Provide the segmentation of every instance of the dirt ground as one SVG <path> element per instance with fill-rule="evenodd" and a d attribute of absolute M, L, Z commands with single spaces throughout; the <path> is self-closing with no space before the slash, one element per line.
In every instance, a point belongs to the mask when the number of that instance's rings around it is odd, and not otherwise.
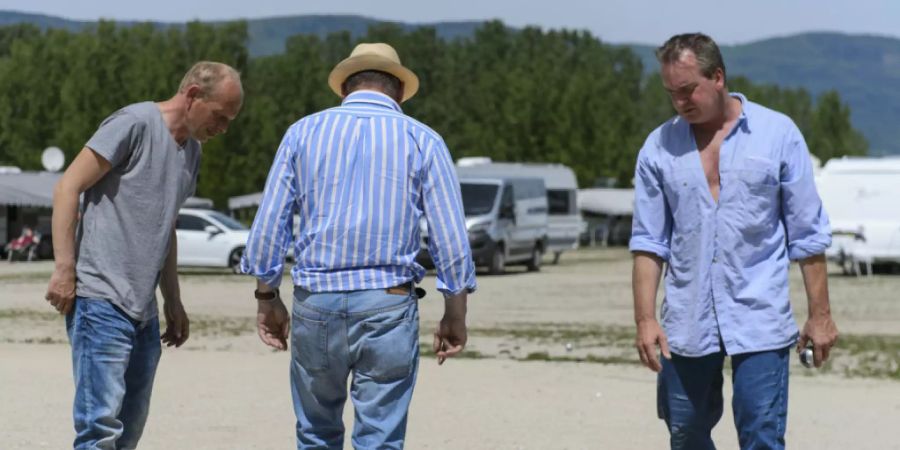
<path fill-rule="evenodd" d="M 505 276 L 479 276 L 479 291 L 470 297 L 469 319 L 470 337 L 466 354 L 439 367 L 430 354 L 424 353 L 409 420 L 407 449 L 667 449 L 667 433 L 655 410 L 655 374 L 637 364 L 633 341 L 629 254 L 623 249 L 591 249 L 565 254 L 557 266 L 546 265 L 539 274 L 517 269 Z M 186 270 L 181 275 L 182 296 L 192 320 L 191 339 L 181 349 L 165 349 L 157 375 L 149 419 L 141 449 L 281 449 L 294 447 L 294 421 L 288 382 L 288 353 L 270 351 L 259 342 L 254 329 L 253 279 L 218 271 Z M 894 434 L 900 419 L 900 275 L 848 278 L 834 272 L 830 282 L 833 313 L 843 337 L 824 370 L 805 369 L 793 358 L 787 435 L 788 449 L 900 449 Z M 71 418 L 73 391 L 70 354 L 62 319 L 42 300 L 52 263 L 0 263 L 0 449 L 67 448 L 74 435 Z M 424 344 L 443 310 L 431 274 L 423 284 L 430 294 L 420 302 Z M 738 448 L 729 408 L 713 434 L 719 449 Z M 804 320 L 807 309 L 797 268 L 791 273 L 795 316 Z M 352 408 L 348 405 L 344 414 L 349 431 L 352 427 Z"/>

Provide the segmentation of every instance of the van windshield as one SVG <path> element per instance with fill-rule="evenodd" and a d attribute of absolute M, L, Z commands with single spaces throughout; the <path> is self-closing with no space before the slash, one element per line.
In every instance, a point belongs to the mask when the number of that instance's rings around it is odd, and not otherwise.
<path fill-rule="evenodd" d="M 461 190 L 465 217 L 474 216 L 487 214 L 492 210 L 499 187 L 499 185 L 487 184 L 461 183 Z"/>

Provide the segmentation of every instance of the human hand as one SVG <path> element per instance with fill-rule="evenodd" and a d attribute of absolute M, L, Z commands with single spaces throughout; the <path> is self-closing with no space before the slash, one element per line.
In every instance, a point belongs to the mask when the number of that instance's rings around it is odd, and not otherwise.
<path fill-rule="evenodd" d="M 74 305 L 76 277 L 74 267 L 70 268 L 63 268 L 57 267 L 51 276 L 45 298 L 60 314 L 67 315 Z"/>
<path fill-rule="evenodd" d="M 290 317 L 280 297 L 276 297 L 271 300 L 258 300 L 257 325 L 259 337 L 265 344 L 278 350 L 287 350 L 287 341 L 290 331 Z"/>
<path fill-rule="evenodd" d="M 655 372 L 659 372 L 663 369 L 658 356 L 657 345 L 666 359 L 671 359 L 671 355 L 668 346 L 667 339 L 665 333 L 659 324 L 654 318 L 638 321 L 637 326 L 636 346 L 642 363 Z"/>
<path fill-rule="evenodd" d="M 164 314 L 166 321 L 166 328 L 165 333 L 161 336 L 161 340 L 168 347 L 174 346 L 179 347 L 188 339 L 189 333 L 189 320 L 180 300 L 166 300 L 163 307 Z"/>

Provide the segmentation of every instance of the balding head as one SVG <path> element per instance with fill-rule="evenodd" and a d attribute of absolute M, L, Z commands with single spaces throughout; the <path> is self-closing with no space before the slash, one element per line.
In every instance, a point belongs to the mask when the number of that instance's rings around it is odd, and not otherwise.
<path fill-rule="evenodd" d="M 215 95 L 224 82 L 233 82 L 240 91 L 241 101 L 243 97 L 243 91 L 239 72 L 230 66 L 222 63 L 207 61 L 200 61 L 193 65 L 183 78 L 178 89 L 178 93 L 186 93 L 191 87 L 195 85 L 199 87 L 198 97 L 206 99 L 210 98 Z"/>

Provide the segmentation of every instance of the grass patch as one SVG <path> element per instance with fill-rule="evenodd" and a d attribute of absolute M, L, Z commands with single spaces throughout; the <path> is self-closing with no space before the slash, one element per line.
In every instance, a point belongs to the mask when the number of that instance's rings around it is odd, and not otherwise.
<path fill-rule="evenodd" d="M 190 322 L 190 330 L 192 335 L 205 336 L 237 336 L 245 334 L 255 334 L 257 329 L 255 318 L 247 317 L 227 317 L 189 316 Z M 160 327 L 164 331 L 166 326 L 164 318 L 161 314 Z"/>
<path fill-rule="evenodd" d="M 64 320 L 64 317 L 59 314 L 60 313 L 50 311 L 46 312 L 27 309 L 0 309 L 0 320 L 12 320 L 21 319 L 37 321 L 49 321 Z M 51 308 L 48 303 L 48 309 L 52 309 Z"/>
<path fill-rule="evenodd" d="M 630 327 L 596 327 L 550 324 L 525 324 L 514 327 L 500 328 L 472 328 L 468 330 L 470 336 L 497 337 L 552 343 L 577 342 L 590 341 L 593 345 L 632 346 L 634 341 L 634 329 Z"/>
<path fill-rule="evenodd" d="M 900 380 L 900 336 L 890 335 L 842 335 L 822 369 L 829 371 L 838 371 L 849 377 L 884 378 L 896 380 Z"/>
<path fill-rule="evenodd" d="M 464 351 L 452 358 L 453 359 L 482 359 L 491 358 L 487 356 L 476 350 L 462 350 Z M 435 358 L 436 355 L 429 346 L 420 346 L 420 358 Z"/>

